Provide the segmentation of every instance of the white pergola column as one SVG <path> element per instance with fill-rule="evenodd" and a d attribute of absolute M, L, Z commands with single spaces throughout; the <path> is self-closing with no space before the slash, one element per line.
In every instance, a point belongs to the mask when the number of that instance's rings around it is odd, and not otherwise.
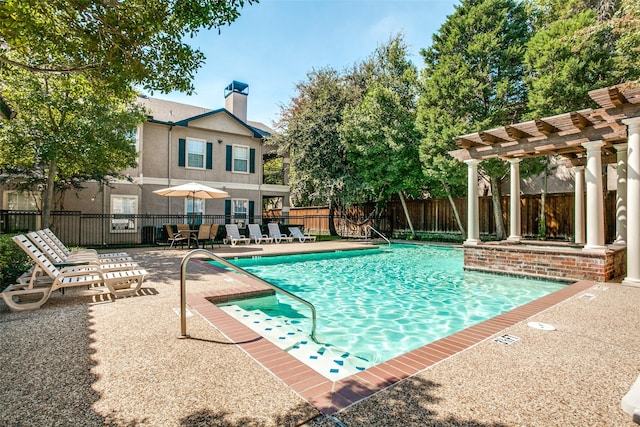
<path fill-rule="evenodd" d="M 521 215 L 520 192 L 520 173 L 519 164 L 522 159 L 509 159 L 510 167 L 510 235 L 508 238 L 509 241 L 518 242 L 521 240 Z"/>
<path fill-rule="evenodd" d="M 478 174 L 477 167 L 481 160 L 473 159 L 465 160 L 468 166 L 468 202 L 467 215 L 468 219 L 467 230 L 467 238 L 464 243 L 466 245 L 476 245 L 481 242 L 479 238 L 479 218 L 478 195 Z"/>
<path fill-rule="evenodd" d="M 584 166 L 574 166 L 575 176 L 574 210 L 575 221 L 574 242 L 577 244 L 585 244 L 585 202 L 584 197 L 585 179 Z"/>
<path fill-rule="evenodd" d="M 604 222 L 603 199 L 602 191 L 603 187 L 601 153 L 601 148 L 605 143 L 602 141 L 592 141 L 581 144 L 587 151 L 586 190 L 587 190 L 586 201 L 587 208 L 586 217 L 587 221 L 586 240 L 584 250 L 597 251 L 603 251 L 606 249 L 604 243 Z"/>
<path fill-rule="evenodd" d="M 616 238 L 613 244 L 620 245 L 626 245 L 627 231 L 627 156 L 628 144 L 626 143 L 613 145 L 615 146 L 617 157 L 617 165 L 616 170 L 617 174 L 616 203 Z"/>
<path fill-rule="evenodd" d="M 627 275 L 622 283 L 625 284 L 640 287 L 640 117 L 622 120 L 622 122 L 628 126 L 627 175 Z"/>

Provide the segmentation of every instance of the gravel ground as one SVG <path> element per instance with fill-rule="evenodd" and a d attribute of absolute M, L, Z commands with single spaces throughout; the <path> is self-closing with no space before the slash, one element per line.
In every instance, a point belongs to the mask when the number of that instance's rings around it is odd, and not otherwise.
<path fill-rule="evenodd" d="M 0 302 L 0 426 L 290 426 L 332 427 L 336 425 L 233 344 L 197 314 L 187 318 L 191 340 L 176 339 L 180 331 L 179 318 L 173 310 L 179 306 L 179 266 L 185 250 L 133 249 L 127 251 L 150 272 L 138 296 L 116 300 L 92 296 L 90 291 L 74 289 L 58 292 L 39 310 L 14 313 Z M 607 282 L 607 290 L 588 290 L 596 297 L 590 300 L 574 297 L 528 320 L 553 324 L 557 331 L 532 330 L 524 321 L 504 331 L 521 339 L 508 347 L 488 340 L 346 409 L 333 417 L 348 426 L 633 426 L 628 415 L 619 409 L 620 400 L 640 373 L 640 289 Z M 229 286 L 224 277 L 192 262 L 188 265 L 188 292 Z M 218 253 L 266 254 L 271 251 L 329 248 L 342 242 L 214 249 Z"/>

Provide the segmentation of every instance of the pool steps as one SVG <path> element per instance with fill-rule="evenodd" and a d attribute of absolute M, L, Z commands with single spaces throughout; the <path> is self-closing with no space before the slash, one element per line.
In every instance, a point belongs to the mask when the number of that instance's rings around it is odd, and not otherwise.
<path fill-rule="evenodd" d="M 292 324 L 289 320 L 275 316 L 270 316 L 258 309 L 246 310 L 234 304 L 219 306 L 219 308 L 297 359 L 332 381 L 336 381 L 361 371 L 373 364 L 328 344 L 320 344 L 311 340 L 305 328 L 301 325 Z"/>

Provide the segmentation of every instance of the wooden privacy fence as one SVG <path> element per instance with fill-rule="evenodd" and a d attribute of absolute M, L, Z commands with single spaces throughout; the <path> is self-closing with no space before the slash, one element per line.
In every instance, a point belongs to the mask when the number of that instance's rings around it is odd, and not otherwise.
<path fill-rule="evenodd" d="M 373 206 L 359 206 L 349 209 L 348 212 L 340 214 L 336 212 L 334 219 L 334 223 L 336 230 L 340 236 L 347 237 L 369 237 L 370 233 L 366 226 L 373 226 L 386 232 L 390 232 L 390 218 L 384 214 L 372 219 L 370 214 L 373 210 Z M 329 209 L 326 207 L 301 207 L 299 208 L 291 208 L 288 214 L 284 218 L 280 209 L 274 209 L 263 212 L 263 221 L 267 222 L 272 221 L 294 225 L 301 225 L 307 233 L 322 235 L 326 235 L 330 234 L 329 223 Z"/>
<path fill-rule="evenodd" d="M 407 200 L 407 207 L 414 229 L 419 232 L 436 233 L 460 233 L 452 207 L 447 199 Z M 553 193 L 546 196 L 545 206 L 546 228 L 544 238 L 572 240 L 574 235 L 574 221 L 575 205 L 573 193 Z M 319 234 L 328 234 L 328 207 L 304 207 L 290 209 L 287 222 L 303 224 L 309 232 Z M 526 238 L 542 237 L 540 231 L 541 195 L 522 195 L 521 200 L 521 235 Z M 372 221 L 385 233 L 408 230 L 409 227 L 400 201 L 393 201 L 388 203 L 377 221 Z M 488 197 L 479 197 L 479 218 L 481 235 L 494 235 L 496 231 L 492 198 Z M 605 238 L 607 242 L 612 242 L 615 238 L 616 192 L 612 191 L 604 194 L 604 208 Z M 463 226 L 467 228 L 467 198 L 458 198 L 454 200 Z M 353 222 L 363 221 L 375 207 L 371 203 L 357 207 Z M 509 233 L 510 198 L 506 195 L 501 200 L 506 233 Z M 343 234 L 339 231 L 350 229 L 349 221 L 336 215 L 336 227 L 341 235 L 352 235 L 352 233 Z M 265 217 L 281 218 L 281 210 L 271 210 L 265 213 Z"/>

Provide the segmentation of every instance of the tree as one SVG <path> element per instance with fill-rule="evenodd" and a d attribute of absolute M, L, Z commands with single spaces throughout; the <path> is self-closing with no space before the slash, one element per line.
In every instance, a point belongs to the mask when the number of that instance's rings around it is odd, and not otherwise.
<path fill-rule="evenodd" d="M 528 44 L 525 59 L 527 69 L 529 92 L 529 117 L 535 118 L 558 114 L 595 105 L 587 94 L 591 90 L 640 78 L 640 70 L 637 66 L 640 52 L 640 8 L 636 2 L 627 0 L 574 0 L 570 1 L 550 0 L 537 0 L 534 5 L 537 18 L 535 22 L 536 32 Z"/>
<path fill-rule="evenodd" d="M 488 129 L 519 121 L 526 107 L 526 87 L 523 82 L 524 74 L 523 58 L 525 46 L 530 37 L 528 14 L 521 3 L 511 0 L 463 0 L 433 37 L 433 44 L 422 52 L 425 63 L 422 79 L 424 90 L 421 101 L 420 123 L 427 132 L 420 149 L 425 163 L 425 174 L 446 181 L 446 172 L 451 170 L 452 163 L 443 161 L 444 151 L 454 147 L 452 136 Z M 490 179 L 498 239 L 504 239 L 506 235 L 500 201 L 502 180 L 507 176 L 508 168 L 504 161 L 496 159 L 482 161 L 478 170 Z M 454 174 L 453 185 L 459 185 L 460 175 Z M 449 131 L 440 133 L 447 126 Z"/>
<path fill-rule="evenodd" d="M 587 94 L 591 90 L 640 78 L 640 69 L 637 65 L 640 55 L 640 6 L 634 0 L 574 0 L 570 1 L 546 0 L 535 0 L 534 11 L 536 33 L 528 43 L 525 59 L 529 97 L 528 118 L 536 118 L 559 114 L 596 105 Z M 542 177 L 544 182 L 540 215 L 540 234 L 544 235 L 546 228 L 545 203 L 547 170 Z"/>
<path fill-rule="evenodd" d="M 90 86 L 82 75 L 34 73 L 24 71 L 13 73 L 5 82 L 9 89 L 10 101 L 21 112 L 15 119 L 0 123 L 0 175 L 9 186 L 21 191 L 41 192 L 43 227 L 48 227 L 55 192 L 81 187 L 83 182 L 90 180 L 106 182 L 112 177 L 119 176 L 119 171 L 135 166 L 137 155 L 134 144 L 136 126 L 146 119 L 142 109 L 133 103 L 134 92 L 129 93 L 129 102 L 124 102 L 119 98 Z"/>
<path fill-rule="evenodd" d="M 192 81 L 195 73 L 205 59 L 203 53 L 185 43 L 184 38 L 197 34 L 200 29 L 219 28 L 234 21 L 240 15 L 238 10 L 259 0 L 129 0 L 121 1 L 99 0 L 2 0 L 0 7 L 0 74 L 17 68 L 41 73 L 83 73 L 95 86 L 108 86 L 113 91 L 127 92 L 131 85 L 139 85 L 146 89 L 167 92 L 173 90 L 193 92 Z"/>
<path fill-rule="evenodd" d="M 372 199 L 378 202 L 387 202 L 394 193 L 399 195 L 411 232 L 416 235 L 408 213 L 404 194 L 419 195 L 424 187 L 424 180 L 418 154 L 420 135 L 416 128 L 417 72 L 415 67 L 407 58 L 407 47 L 401 35 L 396 35 L 387 44 L 378 47 L 374 53 L 360 68 L 364 78 L 366 88 L 363 98 L 355 104 L 346 106 L 343 114 L 344 120 L 339 129 L 357 180 L 363 184 Z"/>
<path fill-rule="evenodd" d="M 306 80 L 297 84 L 297 92 L 288 105 L 281 107 L 280 118 L 276 125 L 277 132 L 267 139 L 267 143 L 278 146 L 279 153 L 291 157 L 290 174 L 291 195 L 295 202 L 311 205 L 328 205 L 332 217 L 337 206 L 349 205 L 357 186 L 352 177 L 352 167 L 347 160 L 344 146 L 340 143 L 339 128 L 342 121 L 342 112 L 345 106 L 350 100 L 350 88 L 344 78 L 336 71 L 330 68 L 309 71 Z M 338 235 L 331 219 L 329 223 L 331 235 Z"/>
<path fill-rule="evenodd" d="M 618 37 L 614 53 L 614 72 L 616 81 L 620 82 L 636 80 L 640 78 L 640 68 L 638 64 L 640 61 L 640 3 L 635 0 L 620 0 L 620 8 L 614 13 L 610 22 L 613 34 Z"/>

